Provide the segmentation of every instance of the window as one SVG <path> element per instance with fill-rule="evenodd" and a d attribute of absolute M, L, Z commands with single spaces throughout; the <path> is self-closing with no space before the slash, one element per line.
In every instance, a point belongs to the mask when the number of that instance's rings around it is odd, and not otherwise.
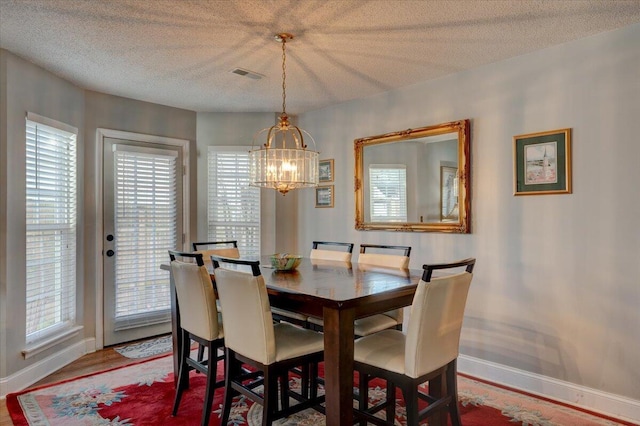
<path fill-rule="evenodd" d="M 208 162 L 208 241 L 220 241 L 237 240 L 241 257 L 256 257 L 260 255 L 260 189 L 249 185 L 249 148 L 243 147 L 209 147 Z"/>
<path fill-rule="evenodd" d="M 66 330 L 75 325 L 76 315 L 76 268 L 77 170 L 76 139 L 77 129 L 33 114 L 28 114 L 26 122 L 26 340 L 30 343 Z"/>
<path fill-rule="evenodd" d="M 373 164 L 369 166 L 370 192 L 370 209 L 372 222 L 407 222 L 406 178 L 406 166 L 402 165 L 377 165 Z"/>
<path fill-rule="evenodd" d="M 178 214 L 177 199 L 179 153 L 175 150 L 158 149 L 120 144 L 114 144 L 114 189 L 115 253 L 115 327 L 116 331 L 170 320 L 170 290 L 168 276 L 157 267 L 167 261 L 167 248 L 176 246 Z"/>

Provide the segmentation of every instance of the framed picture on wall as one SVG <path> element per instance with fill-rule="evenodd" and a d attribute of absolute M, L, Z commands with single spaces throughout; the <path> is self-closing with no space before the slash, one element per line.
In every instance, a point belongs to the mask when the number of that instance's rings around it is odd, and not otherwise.
<path fill-rule="evenodd" d="M 328 159 L 326 160 L 319 160 L 319 182 L 334 182 L 334 159 Z"/>
<path fill-rule="evenodd" d="M 330 185 L 328 186 L 324 186 L 316 187 L 315 191 L 316 199 L 315 208 L 334 208 L 334 185 Z"/>
<path fill-rule="evenodd" d="M 566 194 L 571 193 L 571 128 L 513 136 L 514 152 L 514 195 L 559 194 Z"/>

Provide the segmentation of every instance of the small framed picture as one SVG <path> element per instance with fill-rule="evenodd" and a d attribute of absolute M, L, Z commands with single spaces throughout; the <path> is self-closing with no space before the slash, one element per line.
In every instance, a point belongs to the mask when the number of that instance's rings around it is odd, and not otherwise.
<path fill-rule="evenodd" d="M 328 186 L 324 186 L 316 187 L 315 191 L 316 199 L 315 208 L 334 208 L 334 185 L 330 185 Z"/>
<path fill-rule="evenodd" d="M 561 129 L 550 131 L 513 136 L 514 150 L 514 195 L 559 194 L 567 194 L 572 192 L 571 185 L 571 129 Z"/>
<path fill-rule="evenodd" d="M 319 182 L 334 182 L 334 159 L 328 159 L 326 160 L 319 160 Z"/>

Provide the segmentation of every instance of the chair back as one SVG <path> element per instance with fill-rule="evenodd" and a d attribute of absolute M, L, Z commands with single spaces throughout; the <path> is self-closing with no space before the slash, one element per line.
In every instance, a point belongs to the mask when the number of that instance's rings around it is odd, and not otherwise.
<path fill-rule="evenodd" d="M 202 263 L 202 255 L 190 256 L 194 253 L 174 252 L 170 252 L 171 260 L 171 270 L 174 280 L 178 305 L 182 307 L 180 320 L 182 328 L 194 335 L 207 340 L 214 340 L 219 337 L 221 329 L 218 319 L 218 314 L 216 306 L 216 298 L 209 272 Z M 185 257 L 196 257 L 196 263 L 183 262 L 175 259 L 176 256 Z"/>
<path fill-rule="evenodd" d="M 393 269 L 398 270 L 404 270 L 408 269 L 411 247 L 407 246 L 394 246 L 366 244 L 360 244 L 360 254 L 358 260 L 359 267 L 376 267 Z M 395 309 L 384 313 L 401 324 L 403 320 L 403 309 Z M 402 254 L 386 254 L 385 251 L 402 251 Z M 374 251 L 374 253 L 367 253 L 367 249 Z"/>
<path fill-rule="evenodd" d="M 225 324 L 225 346 L 239 354 L 266 365 L 275 362 L 276 347 L 272 315 L 265 283 L 259 268 L 259 261 L 252 261 L 215 257 L 213 261 L 215 280 L 222 311 L 223 320 Z M 220 263 L 251 266 L 252 273 L 220 266 Z"/>
<path fill-rule="evenodd" d="M 351 262 L 353 248 L 355 244 L 351 243 L 336 242 L 314 241 L 310 255 L 310 260 L 321 260 L 343 262 Z M 328 246 L 333 246 L 344 247 L 347 251 L 339 250 L 328 250 L 324 248 L 318 248 L 319 246 L 323 247 Z"/>
<path fill-rule="evenodd" d="M 211 256 L 218 256 L 228 258 L 240 258 L 239 248 L 238 250 L 237 240 L 232 240 L 228 241 L 206 242 L 196 242 L 192 243 L 193 248 L 196 253 L 202 253 L 205 265 L 212 270 Z"/>
<path fill-rule="evenodd" d="M 392 246 L 384 245 L 362 244 L 360 246 L 360 254 L 358 258 L 358 264 L 377 266 L 385 268 L 397 268 L 404 269 L 408 268 L 411 249 L 409 246 Z M 383 252 L 390 251 L 398 251 L 399 249 L 404 254 L 388 254 Z M 371 249 L 369 253 L 367 253 L 367 249 Z"/>
<path fill-rule="evenodd" d="M 411 312 L 408 324 L 405 351 L 405 371 L 408 376 L 415 378 L 438 369 L 458 357 L 459 351 L 459 341 L 468 291 L 470 286 L 475 259 L 468 259 L 461 262 L 429 266 L 429 268 L 444 269 L 463 266 L 467 267 L 464 272 L 433 279 L 425 282 L 426 275 L 431 276 L 431 269 L 427 271 L 427 264 L 422 278 L 418 284 L 411 307 Z"/>

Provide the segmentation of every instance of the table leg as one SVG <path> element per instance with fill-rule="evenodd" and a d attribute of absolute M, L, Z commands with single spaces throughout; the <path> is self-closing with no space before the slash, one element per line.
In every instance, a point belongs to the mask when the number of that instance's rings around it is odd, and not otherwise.
<path fill-rule="evenodd" d="M 342 310 L 325 307 L 323 312 L 324 342 L 325 346 L 324 353 L 326 407 L 326 426 L 353 425 L 353 367 L 354 345 L 354 325 L 355 313 L 353 309 L 346 309 Z"/>

